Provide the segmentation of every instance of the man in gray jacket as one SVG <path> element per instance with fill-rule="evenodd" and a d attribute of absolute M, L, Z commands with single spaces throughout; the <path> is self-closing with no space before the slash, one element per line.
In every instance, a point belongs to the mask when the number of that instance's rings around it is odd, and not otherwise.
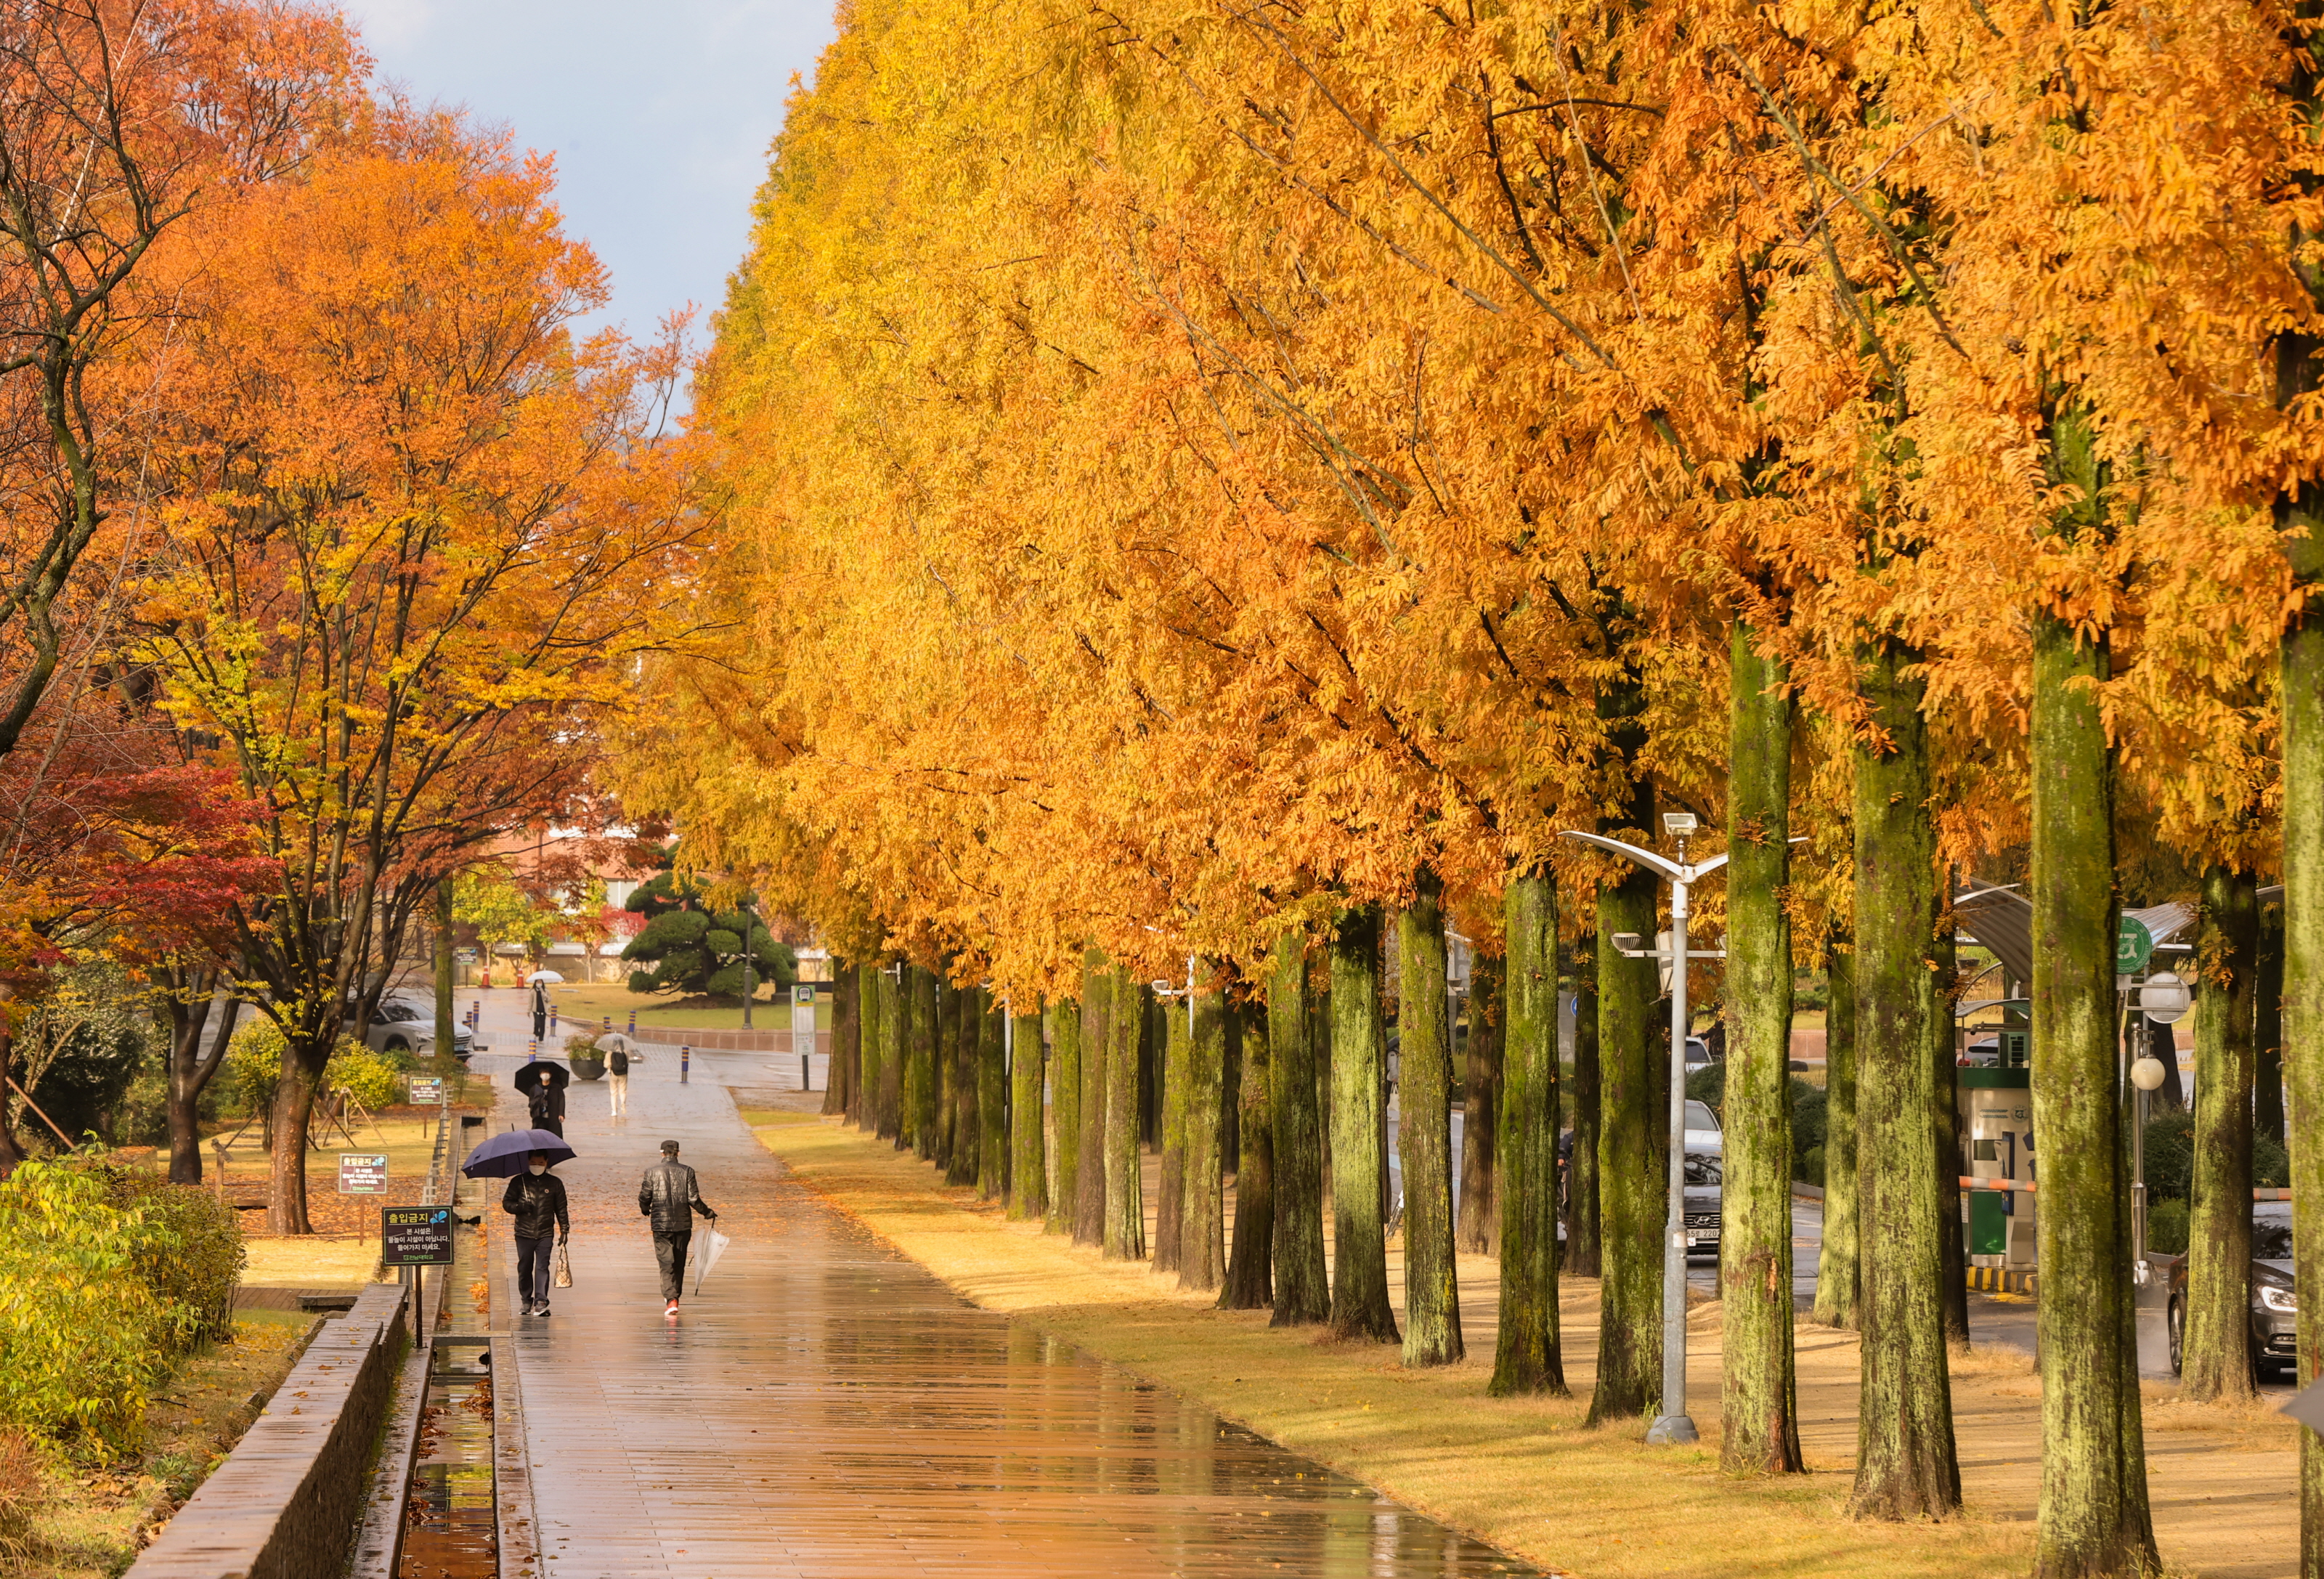
<path fill-rule="evenodd" d="M 674 1318 L 678 1313 L 693 1226 L 693 1213 L 715 1221 L 716 1214 L 702 1200 L 694 1169 L 677 1161 L 680 1143 L 669 1139 L 661 1142 L 662 1161 L 645 1171 L 639 1196 L 641 1213 L 650 1219 L 667 1316 Z"/>

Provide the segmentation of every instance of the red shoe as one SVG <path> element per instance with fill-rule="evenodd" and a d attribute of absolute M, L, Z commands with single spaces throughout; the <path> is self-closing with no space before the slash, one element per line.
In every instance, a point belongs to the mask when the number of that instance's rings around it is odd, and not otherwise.
<path fill-rule="evenodd" d="M 679 1302 L 674 1298 L 667 1303 L 665 1313 L 666 1317 L 675 1318 L 679 1313 Z"/>

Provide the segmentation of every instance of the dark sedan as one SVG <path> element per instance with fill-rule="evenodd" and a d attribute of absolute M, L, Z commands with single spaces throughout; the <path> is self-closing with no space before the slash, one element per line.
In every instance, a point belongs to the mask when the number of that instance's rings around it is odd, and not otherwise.
<path fill-rule="evenodd" d="M 2255 1378 L 2263 1381 L 2280 1372 L 2289 1372 L 2294 1364 L 2297 1298 L 2294 1288 L 2291 1214 L 2288 1205 L 2269 1204 L 2255 1207 L 2253 1228 L 2252 1290 L 2248 1314 L 2251 1348 Z M 2166 1321 L 2171 1363 L 2174 1375 L 2182 1370 L 2188 1262 L 2183 1256 L 2173 1268 L 2170 1278 Z"/>
<path fill-rule="evenodd" d="M 1722 1151 L 1690 1149 L 1685 1158 L 1683 1218 L 1687 1256 L 1717 1258 L 1720 1250 L 1722 1221 Z"/>

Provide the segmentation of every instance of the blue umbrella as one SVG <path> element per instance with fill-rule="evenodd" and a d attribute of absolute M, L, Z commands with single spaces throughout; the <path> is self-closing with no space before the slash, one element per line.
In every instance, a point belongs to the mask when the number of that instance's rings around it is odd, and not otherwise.
<path fill-rule="evenodd" d="M 493 1136 L 478 1145 L 463 1164 L 460 1171 L 471 1177 L 512 1177 L 526 1171 L 530 1152 L 545 1152 L 551 1166 L 576 1156 L 567 1140 L 543 1129 L 513 1130 Z"/>

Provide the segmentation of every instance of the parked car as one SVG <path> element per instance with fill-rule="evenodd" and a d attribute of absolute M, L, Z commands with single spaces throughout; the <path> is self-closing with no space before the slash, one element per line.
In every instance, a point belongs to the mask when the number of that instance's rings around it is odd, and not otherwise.
<path fill-rule="evenodd" d="M 1698 1149 L 1691 1139 L 1684 1164 L 1684 1196 L 1683 1216 L 1687 1255 L 1717 1257 L 1721 1241 L 1723 1190 L 1722 1180 L 1723 1153 L 1715 1141 L 1709 1147 Z"/>
<path fill-rule="evenodd" d="M 2289 1205 L 2270 1203 L 2255 1207 L 2253 1228 L 2252 1290 L 2248 1314 L 2251 1352 L 2255 1380 L 2266 1380 L 2278 1372 L 2289 1372 L 2295 1362 L 2295 1327 L 2298 1307 L 2292 1258 L 2292 1220 Z M 2166 1318 L 2170 1360 L 2174 1375 L 2181 1372 L 2184 1355 L 2184 1327 L 2187 1294 L 2187 1260 L 2181 1256 L 2171 1272 Z"/>
<path fill-rule="evenodd" d="M 1690 1155 L 1699 1150 L 1716 1154 L 1722 1150 L 1723 1141 L 1720 1122 L 1714 1111 L 1705 1102 L 1689 1098 L 1684 1104 L 1684 1141 Z"/>
<path fill-rule="evenodd" d="M 1703 1038 L 1691 1035 L 1687 1038 L 1683 1065 L 1686 1073 L 1690 1075 L 1710 1067 L 1713 1061 L 1709 1045 Z"/>
<path fill-rule="evenodd" d="M 397 996 L 383 997 L 371 1020 L 365 1041 L 374 1051 L 426 1054 L 434 1051 L 437 1038 L 433 1003 Z M 466 1064 L 473 1054 L 473 1039 L 469 1030 L 456 1024 L 451 1050 L 456 1059 Z"/>

